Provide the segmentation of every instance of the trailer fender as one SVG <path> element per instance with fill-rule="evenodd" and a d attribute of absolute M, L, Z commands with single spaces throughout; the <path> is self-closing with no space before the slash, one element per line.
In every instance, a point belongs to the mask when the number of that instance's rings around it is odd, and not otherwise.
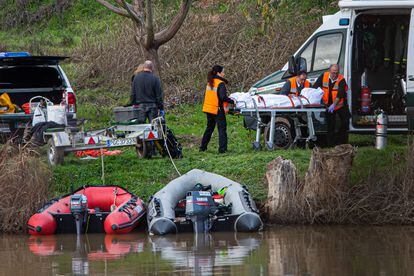
<path fill-rule="evenodd" d="M 44 136 L 44 140 L 47 141 L 48 141 L 49 138 L 52 138 L 55 146 L 58 147 L 65 146 L 69 146 L 71 145 L 68 133 L 61 131 L 62 132 L 45 133 Z"/>

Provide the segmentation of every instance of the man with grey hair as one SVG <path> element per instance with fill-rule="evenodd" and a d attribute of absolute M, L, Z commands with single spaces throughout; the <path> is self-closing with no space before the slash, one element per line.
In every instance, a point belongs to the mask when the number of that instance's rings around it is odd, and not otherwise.
<path fill-rule="evenodd" d="M 347 103 L 347 93 L 348 87 L 344 78 L 339 72 L 340 68 L 338 64 L 333 64 L 329 67 L 329 71 L 322 73 L 313 85 L 314 88 L 321 88 L 324 92 L 322 99 L 323 104 L 327 107 L 326 117 L 327 121 L 327 142 L 329 146 L 333 146 L 337 144 L 343 144 L 348 142 L 348 130 L 350 115 Z M 338 114 L 340 122 L 337 134 L 335 131 L 336 127 L 336 118 Z"/>
<path fill-rule="evenodd" d="M 149 123 L 158 116 L 164 116 L 163 97 L 163 93 L 160 82 L 159 78 L 153 74 L 154 66 L 151 61 L 147 60 L 143 65 L 143 71 L 140 73 L 135 75 L 133 79 L 132 85 L 131 96 L 130 104 L 137 107 L 137 112 L 136 116 L 139 123 L 145 123 L 148 118 Z"/>

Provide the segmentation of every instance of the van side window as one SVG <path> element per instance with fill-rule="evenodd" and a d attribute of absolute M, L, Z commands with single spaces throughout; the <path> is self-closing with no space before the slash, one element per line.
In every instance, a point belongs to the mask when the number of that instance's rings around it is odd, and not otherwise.
<path fill-rule="evenodd" d="M 328 69 L 330 64 L 338 63 L 340 56 L 342 41 L 342 33 L 335 33 L 333 34 L 323 35 L 318 37 L 316 41 L 316 46 L 313 64 L 312 71 L 318 71 Z"/>
<path fill-rule="evenodd" d="M 314 44 L 314 39 L 303 51 L 301 54 L 301 57 L 306 59 L 307 63 L 307 72 L 309 72 L 311 71 L 312 59 Z"/>

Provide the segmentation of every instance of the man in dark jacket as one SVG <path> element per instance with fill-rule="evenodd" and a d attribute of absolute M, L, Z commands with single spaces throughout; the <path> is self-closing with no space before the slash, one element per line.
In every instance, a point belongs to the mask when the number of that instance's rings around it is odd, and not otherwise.
<path fill-rule="evenodd" d="M 334 64 L 330 66 L 329 71 L 328 71 L 320 75 L 312 87 L 317 88 L 321 88 L 324 92 L 322 100 L 323 104 L 327 107 L 326 117 L 327 121 L 327 138 L 328 146 L 333 146 L 337 144 L 341 144 L 348 143 L 348 130 L 350 115 L 347 103 L 347 92 L 348 88 L 343 75 L 339 74 L 339 65 Z M 336 123 L 336 116 L 338 115 L 340 122 L 338 133 L 335 133 Z"/>
<path fill-rule="evenodd" d="M 163 93 L 160 82 L 159 78 L 152 73 L 154 69 L 154 64 L 150 61 L 145 61 L 143 67 L 143 71 L 135 75 L 132 85 L 131 100 L 131 104 L 138 107 L 137 112 L 137 117 L 138 123 L 145 123 L 148 118 L 149 123 L 150 122 L 159 115 L 162 116 L 164 115 L 163 99 Z"/>

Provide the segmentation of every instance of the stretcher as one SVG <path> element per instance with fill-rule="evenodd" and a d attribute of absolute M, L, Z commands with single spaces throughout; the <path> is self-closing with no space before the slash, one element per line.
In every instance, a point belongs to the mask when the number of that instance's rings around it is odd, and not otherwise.
<path fill-rule="evenodd" d="M 255 140 L 252 144 L 254 150 L 261 150 L 262 146 L 260 140 L 263 128 L 268 126 L 270 129 L 267 141 L 265 136 L 265 147 L 269 150 L 275 149 L 275 129 L 277 117 L 287 117 L 292 120 L 295 133 L 295 137 L 292 144 L 294 147 L 300 139 L 305 141 L 307 146 L 311 142 L 315 142 L 317 138 L 315 133 L 314 120 L 318 120 L 320 123 L 324 123 L 325 118 L 321 115 L 327 110 L 323 105 L 302 105 L 297 107 L 287 108 L 259 108 L 254 100 L 253 100 L 255 108 L 238 108 L 233 110 L 233 113 L 254 118 L 256 122 L 256 135 Z M 307 127 L 307 137 L 304 137 L 300 127 Z M 299 121 L 303 114 L 306 115 L 306 123 Z M 266 124 L 264 118 L 270 118 L 270 121 Z"/>

